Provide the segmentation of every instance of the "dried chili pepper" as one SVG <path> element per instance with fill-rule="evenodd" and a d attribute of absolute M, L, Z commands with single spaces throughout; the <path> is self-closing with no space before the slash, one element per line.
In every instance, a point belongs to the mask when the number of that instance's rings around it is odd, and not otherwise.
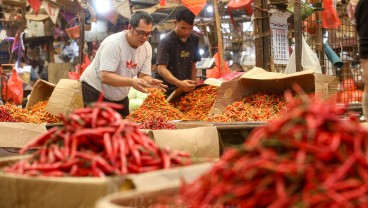
<path fill-rule="evenodd" d="M 285 109 L 287 105 L 282 95 L 261 93 L 257 93 L 244 97 L 241 101 L 237 101 L 233 103 L 225 108 L 222 114 L 210 117 L 204 118 L 204 121 L 213 122 L 240 122 L 263 121 L 268 121 L 273 120 L 279 117 L 281 112 Z"/>
<path fill-rule="evenodd" d="M 66 117 L 62 117 L 63 122 L 63 126 L 52 128 L 45 134 L 28 143 L 20 152 L 23 153 L 32 148 L 38 149 L 28 158 L 5 168 L 4 172 L 36 176 L 91 176 L 102 177 L 106 175 L 124 175 L 128 173 L 136 173 L 165 168 L 190 164 L 190 158 L 188 154 L 184 154 L 176 151 L 162 150 L 147 136 L 140 131 L 138 126 L 123 119 L 113 108 L 120 107 L 113 104 L 101 102 L 96 102 L 93 106 L 83 109 L 77 110 Z"/>
<path fill-rule="evenodd" d="M 170 123 L 167 121 L 166 121 L 161 117 L 155 117 L 144 121 L 143 123 L 139 124 L 139 128 L 144 129 L 158 130 L 161 129 L 176 129 L 176 127 L 175 125 Z"/>
<path fill-rule="evenodd" d="M 183 120 L 202 120 L 206 117 L 207 117 L 210 110 L 217 96 L 217 94 L 219 87 L 213 86 L 205 86 L 197 88 L 194 91 L 187 93 L 173 101 L 172 104 L 182 112 L 184 113 L 184 117 Z"/>
<path fill-rule="evenodd" d="M 163 118 L 165 121 L 176 120 L 181 120 L 184 116 L 182 112 L 170 105 L 165 98 L 163 91 L 159 89 L 155 88 L 150 88 L 152 89 L 148 89 L 149 93 L 148 97 L 144 100 L 143 104 L 135 111 L 131 114 L 126 117 L 126 119 L 133 122 L 140 123 L 144 122 L 144 121 L 152 118 L 159 117 Z"/>
<path fill-rule="evenodd" d="M 216 206 L 223 207 L 363 207 L 368 207 L 368 190 L 367 186 L 368 178 L 368 130 L 361 125 L 356 117 L 352 116 L 347 119 L 340 119 L 340 114 L 345 113 L 345 109 L 338 107 L 334 102 L 325 102 L 318 99 L 311 99 L 300 90 L 296 88 L 301 96 L 300 102 L 292 102 L 287 111 L 283 113 L 281 117 L 253 130 L 241 147 L 227 149 L 219 161 L 207 172 L 193 182 L 188 184 L 183 183 L 180 189 L 180 195 L 168 204 L 173 203 L 177 206 L 188 207 Z M 166 207 L 160 204 L 153 207 Z"/>

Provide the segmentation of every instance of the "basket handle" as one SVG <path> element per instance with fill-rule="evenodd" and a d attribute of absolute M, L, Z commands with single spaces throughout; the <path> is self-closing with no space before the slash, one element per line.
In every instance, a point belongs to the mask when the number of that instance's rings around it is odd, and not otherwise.
<path fill-rule="evenodd" d="M 69 24 L 73 22 L 75 22 L 78 17 L 75 17 L 69 21 L 66 26 L 65 29 L 68 29 Z"/>

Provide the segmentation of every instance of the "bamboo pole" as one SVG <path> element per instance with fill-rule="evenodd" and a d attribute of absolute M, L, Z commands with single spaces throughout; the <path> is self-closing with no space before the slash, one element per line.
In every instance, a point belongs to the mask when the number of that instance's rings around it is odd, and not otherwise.
<path fill-rule="evenodd" d="M 218 4 L 218 0 L 214 0 L 214 1 L 215 19 L 217 31 L 218 41 L 218 47 L 219 59 L 221 68 L 221 72 L 224 74 L 225 71 L 224 64 L 223 45 L 223 41 L 222 37 L 220 21 L 219 15 Z"/>

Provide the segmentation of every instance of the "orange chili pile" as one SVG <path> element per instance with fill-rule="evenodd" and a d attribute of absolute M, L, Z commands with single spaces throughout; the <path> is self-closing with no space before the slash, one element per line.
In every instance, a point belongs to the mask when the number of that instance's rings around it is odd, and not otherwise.
<path fill-rule="evenodd" d="M 180 189 L 180 197 L 174 203 L 185 204 L 181 207 L 200 207 L 204 206 L 235 207 L 247 208 L 252 207 L 368 207 L 368 130 L 362 126 L 357 118 L 353 116 L 343 120 L 338 117 L 345 111 L 332 102 L 324 102 L 317 99 L 313 100 L 306 95 L 301 95 L 302 102 L 294 102 L 289 111 L 282 114 L 282 117 L 254 130 L 241 147 L 228 149 L 222 156 L 220 161 L 213 166 L 211 170 L 190 184 L 183 184 Z"/>
<path fill-rule="evenodd" d="M 56 177 L 67 176 L 89 176 L 102 177 L 106 175 L 124 175 L 130 173 L 138 173 L 190 164 L 190 159 L 188 153 L 159 148 L 149 137 L 142 133 L 136 125 L 125 120 L 114 110 L 123 106 L 109 102 L 96 102 L 90 107 L 76 110 L 65 118 L 63 116 L 63 126 L 52 128 L 45 134 L 27 144 L 21 149 L 20 153 L 23 153 L 32 148 L 38 148 L 30 157 L 5 168 L 4 172 L 34 176 L 52 176 Z"/>
<path fill-rule="evenodd" d="M 261 121 L 268 121 L 273 120 L 279 117 L 281 112 L 286 109 L 286 104 L 285 100 L 282 95 L 270 94 L 261 93 L 257 93 L 245 97 L 240 101 L 235 102 L 232 104 L 226 107 L 222 114 L 206 118 L 203 120 L 210 122 L 238 122 Z"/>
<path fill-rule="evenodd" d="M 131 114 L 126 117 L 126 119 L 130 121 L 139 123 L 143 122 L 152 118 L 159 117 L 163 118 L 165 121 L 176 120 L 181 120 L 183 117 L 183 113 L 178 110 L 168 103 L 166 99 L 162 90 L 155 88 L 150 88 L 152 89 L 148 89 L 149 93 L 147 97 L 139 108 Z"/>
<path fill-rule="evenodd" d="M 60 117 L 59 116 L 55 116 L 45 111 L 45 107 L 46 107 L 48 101 L 47 100 L 45 101 L 41 101 L 37 103 L 28 110 L 23 108 L 18 107 L 15 105 L 7 103 L 5 106 L 8 110 L 9 111 L 11 116 L 14 120 L 16 122 L 34 123 L 38 124 L 43 123 L 56 123 L 61 121 Z"/>
<path fill-rule="evenodd" d="M 61 121 L 61 120 L 60 116 L 56 116 L 51 114 L 51 113 L 45 111 L 45 108 L 48 102 L 46 99 L 45 101 L 41 101 L 32 106 L 29 110 L 29 113 L 36 117 L 38 117 L 41 121 L 43 123 L 56 123 Z"/>
<path fill-rule="evenodd" d="M 216 98 L 219 87 L 213 86 L 205 86 L 198 88 L 191 92 L 185 94 L 179 98 L 175 100 L 172 104 L 177 108 L 184 113 L 185 116 L 184 116 L 183 120 L 202 120 L 207 117 L 210 110 Z"/>
<path fill-rule="evenodd" d="M 39 117 L 34 116 L 26 109 L 18 107 L 17 106 L 12 104 L 6 103 L 5 106 L 9 111 L 11 115 L 15 122 L 35 123 L 38 124 L 42 123 L 41 119 L 37 118 Z"/>

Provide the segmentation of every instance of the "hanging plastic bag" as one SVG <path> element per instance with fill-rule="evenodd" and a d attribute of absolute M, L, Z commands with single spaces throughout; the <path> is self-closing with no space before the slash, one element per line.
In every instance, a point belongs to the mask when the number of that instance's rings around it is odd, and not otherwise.
<path fill-rule="evenodd" d="M 328 29 L 335 29 L 339 27 L 341 23 L 340 24 L 340 20 L 336 10 L 334 7 L 333 0 L 323 0 L 323 5 L 324 9 L 322 12 L 322 27 Z"/>
<path fill-rule="evenodd" d="M 311 69 L 316 73 L 322 73 L 321 67 L 319 61 L 319 60 L 316 54 L 310 47 L 306 42 L 303 36 L 302 37 L 302 57 L 301 64 L 303 68 L 303 70 L 311 70 Z M 296 70 L 295 50 L 294 50 L 291 55 L 288 63 L 284 72 L 285 74 L 289 74 L 294 73 L 298 70 Z"/>
<path fill-rule="evenodd" d="M 90 60 L 87 54 L 85 54 L 83 58 L 84 58 L 83 64 L 82 64 L 80 68 L 80 73 L 79 71 L 80 75 L 84 72 L 84 71 L 90 64 Z"/>
<path fill-rule="evenodd" d="M 13 68 L 12 73 L 5 87 L 3 87 L 2 95 L 4 100 L 7 102 L 13 103 L 16 105 L 22 104 L 23 94 L 23 80 L 20 78 L 19 77 L 15 69 L 14 70 Z"/>
<path fill-rule="evenodd" d="M 86 53 L 83 58 L 84 58 L 84 60 L 82 64 L 79 64 L 75 66 L 75 72 L 68 72 L 68 78 L 74 80 L 79 80 L 80 77 L 86 68 L 90 65 L 90 61 L 88 56 Z"/>

